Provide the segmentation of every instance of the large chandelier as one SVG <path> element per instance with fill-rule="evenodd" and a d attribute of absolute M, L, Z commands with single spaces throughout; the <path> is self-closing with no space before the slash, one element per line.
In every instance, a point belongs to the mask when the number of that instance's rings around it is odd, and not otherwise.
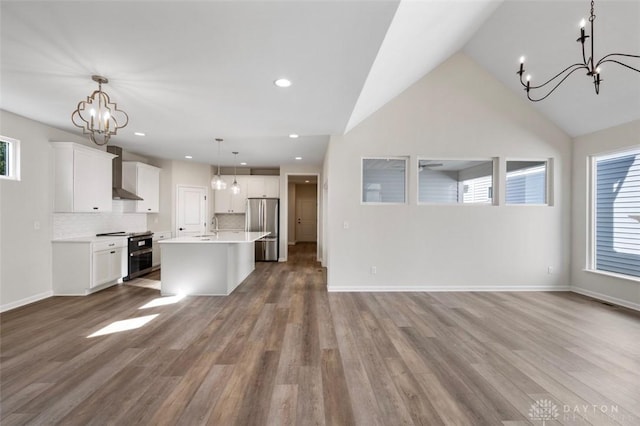
<path fill-rule="evenodd" d="M 117 108 L 117 103 L 111 103 L 108 94 L 102 91 L 102 84 L 108 84 L 108 79 L 98 75 L 93 75 L 92 80 L 98 83 L 98 89 L 88 96 L 86 101 L 80 101 L 76 109 L 72 114 L 72 121 L 74 125 L 83 129 L 83 134 L 88 134 L 92 142 L 101 146 L 107 144 L 111 136 L 117 134 L 117 130 L 124 127 L 128 124 L 128 115 L 123 111 Z"/>
<path fill-rule="evenodd" d="M 212 189 L 217 190 L 223 190 L 227 188 L 227 184 L 222 178 L 220 172 L 220 144 L 224 140 L 220 138 L 216 138 L 215 141 L 218 142 L 218 162 L 217 175 L 212 178 L 211 183 Z"/>
<path fill-rule="evenodd" d="M 615 53 L 611 53 L 604 56 L 596 62 L 594 55 L 594 23 L 596 16 L 594 13 L 594 1 L 591 1 L 591 8 L 589 20 L 590 24 L 590 35 L 585 34 L 586 21 L 583 19 L 580 24 L 580 36 L 576 41 L 581 43 L 583 62 L 574 64 L 569 66 L 545 82 L 539 85 L 533 85 L 531 82 L 531 76 L 527 75 L 523 78 L 525 71 L 524 66 L 525 56 L 520 57 L 520 67 L 517 73 L 520 79 L 520 82 L 526 91 L 528 100 L 535 102 L 540 101 L 546 98 L 572 74 L 581 69 L 586 70 L 586 75 L 593 79 L 596 94 L 599 94 L 601 80 L 601 65 L 605 63 L 614 63 L 640 73 L 640 70 L 620 61 L 624 58 L 640 58 L 638 55 Z M 533 98 L 530 91 L 545 88 L 549 91 L 540 98 Z M 590 49 L 588 58 L 585 46 L 586 39 L 590 39 Z"/>

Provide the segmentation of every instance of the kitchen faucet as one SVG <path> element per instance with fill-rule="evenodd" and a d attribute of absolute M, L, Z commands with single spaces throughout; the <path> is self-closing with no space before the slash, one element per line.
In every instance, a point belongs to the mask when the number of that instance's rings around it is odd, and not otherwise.
<path fill-rule="evenodd" d="M 214 231 L 217 233 L 219 230 L 218 219 L 216 215 L 215 215 L 212 217 L 211 224 L 212 225 L 216 224 L 215 225 Z"/>

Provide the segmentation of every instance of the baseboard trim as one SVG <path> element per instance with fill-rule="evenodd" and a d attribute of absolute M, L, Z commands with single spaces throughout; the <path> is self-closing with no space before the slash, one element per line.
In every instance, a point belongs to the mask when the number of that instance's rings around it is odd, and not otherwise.
<path fill-rule="evenodd" d="M 35 295 L 2 305 L 0 305 L 0 312 L 5 312 L 28 304 L 36 302 L 40 300 L 48 298 L 53 296 L 53 291 L 49 291 L 41 293 Z"/>
<path fill-rule="evenodd" d="M 359 286 L 333 286 L 329 285 L 327 288 L 329 292 L 514 292 L 537 291 L 571 291 L 571 287 L 567 286 L 381 286 L 369 287 Z"/>
<path fill-rule="evenodd" d="M 596 292 L 589 290 L 583 289 L 578 287 L 572 286 L 570 289 L 572 292 L 600 300 L 631 309 L 633 310 L 640 311 L 640 304 L 627 301 L 628 300 L 621 299 Z"/>

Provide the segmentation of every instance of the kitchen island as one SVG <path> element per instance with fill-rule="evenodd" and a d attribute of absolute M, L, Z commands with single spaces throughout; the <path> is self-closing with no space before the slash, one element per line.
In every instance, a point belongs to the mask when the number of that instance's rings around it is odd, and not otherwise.
<path fill-rule="evenodd" d="M 269 234 L 264 232 L 220 231 L 205 235 L 174 238 L 160 241 L 161 248 L 161 295 L 203 295 L 214 296 L 229 295 L 255 268 L 255 259 L 254 242 Z"/>

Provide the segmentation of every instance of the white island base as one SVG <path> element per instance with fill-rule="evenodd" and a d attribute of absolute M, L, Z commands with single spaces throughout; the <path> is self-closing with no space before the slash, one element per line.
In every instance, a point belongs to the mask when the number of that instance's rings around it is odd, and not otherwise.
<path fill-rule="evenodd" d="M 161 295 L 195 295 L 218 296 L 229 295 L 255 268 L 255 256 L 254 241 L 268 234 L 267 233 L 249 232 L 221 232 L 210 236 L 200 237 L 183 237 L 160 241 L 162 246 L 161 255 Z"/>

